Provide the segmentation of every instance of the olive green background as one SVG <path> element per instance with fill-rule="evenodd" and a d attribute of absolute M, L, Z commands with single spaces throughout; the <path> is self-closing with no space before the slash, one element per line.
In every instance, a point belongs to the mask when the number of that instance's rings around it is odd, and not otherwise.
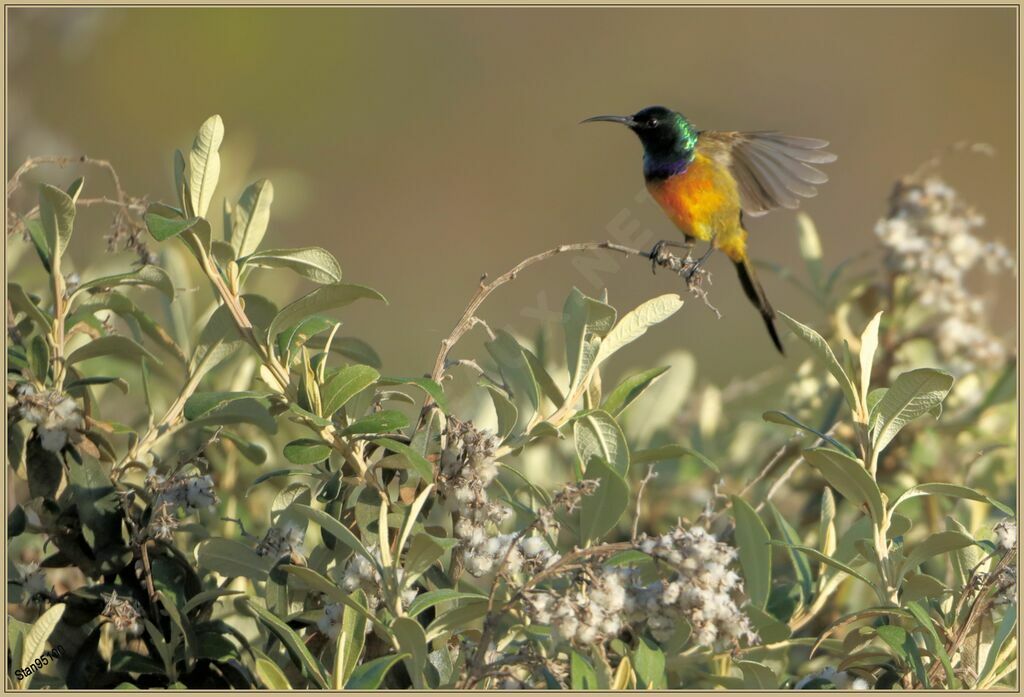
<path fill-rule="evenodd" d="M 680 109 L 701 128 L 752 130 L 769 129 L 829 139 L 840 160 L 826 168 L 833 179 L 805 207 L 819 226 L 828 266 L 874 247 L 873 226 L 885 210 L 893 181 L 945 146 L 965 139 L 992 144 L 994 157 L 963 153 L 948 156 L 943 171 L 990 221 L 986 235 L 1015 247 L 1016 177 L 1016 10 L 1012 8 L 412 9 L 39 9 L 8 9 L 8 177 L 27 155 L 83 154 L 112 160 L 130 192 L 170 201 L 172 150 L 186 147 L 205 116 L 220 112 L 226 125 L 221 194 L 235 198 L 251 179 L 270 176 L 277 192 L 267 246 L 323 245 L 337 255 L 349 281 L 375 286 L 391 300 L 386 308 L 366 304 L 345 310 L 345 333 L 366 338 L 378 349 L 390 374 L 420 374 L 430 369 L 439 344 L 460 315 L 482 272 L 499 273 L 531 254 L 564 242 L 612 238 L 641 247 L 678 235 L 642 195 L 639 146 L 632 134 L 608 124 L 576 125 L 582 118 L 599 113 L 626 113 L 657 103 Z M 695 299 L 619 360 L 618 368 L 649 363 L 672 347 L 693 350 L 706 378 L 741 377 L 780 360 L 724 258 L 714 258 L 711 299 L 725 315 L 719 321 Z M 593 296 L 606 286 L 620 311 L 656 294 L 678 291 L 682 282 L 666 273 L 654 276 L 642 260 L 591 256 L 547 262 L 494 294 L 480 313 L 491 323 L 531 337 L 538 321 L 556 322 L 564 296 L 573 285 Z M 754 258 L 799 269 L 795 215 L 784 210 L 750 222 Z M 108 211 L 83 213 L 71 251 L 80 268 L 101 254 Z M 776 307 L 813 324 L 822 314 L 786 282 L 765 269 L 761 278 Z M 1014 325 L 1011 277 L 990 288 L 997 324 L 1009 331 Z M 107 179 L 92 171 L 86 193 L 106 191 Z M 46 179 L 70 180 L 76 171 L 40 170 Z M 480 346 L 469 340 L 455 354 L 469 356 Z"/>

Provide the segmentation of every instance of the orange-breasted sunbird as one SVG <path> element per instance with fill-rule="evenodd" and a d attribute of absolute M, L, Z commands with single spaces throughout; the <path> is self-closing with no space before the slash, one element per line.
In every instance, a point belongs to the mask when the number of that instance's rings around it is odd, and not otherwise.
<path fill-rule="evenodd" d="M 639 138 L 643 146 L 643 172 L 648 192 L 685 236 L 686 245 L 664 241 L 652 253 L 652 260 L 660 247 L 666 244 L 691 248 L 696 240 L 711 242 L 711 248 L 723 251 L 735 265 L 745 294 L 759 310 L 776 347 L 784 352 L 774 324 L 775 313 L 758 279 L 747 252 L 747 231 L 744 225 L 744 214 L 755 217 L 779 207 L 794 209 L 798 207 L 800 197 L 811 197 L 817 194 L 816 186 L 827 182 L 827 175 L 811 165 L 835 161 L 836 156 L 821 149 L 829 144 L 823 140 L 783 135 L 774 131 L 737 132 L 715 131 L 698 131 L 682 114 L 661 106 L 652 106 L 629 116 L 595 116 L 583 122 L 606 121 L 627 125 Z"/>

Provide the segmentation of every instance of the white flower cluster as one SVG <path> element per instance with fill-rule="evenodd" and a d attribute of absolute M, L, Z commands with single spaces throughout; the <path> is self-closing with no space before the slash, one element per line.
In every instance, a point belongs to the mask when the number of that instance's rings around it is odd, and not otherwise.
<path fill-rule="evenodd" d="M 489 499 L 486 489 L 497 475 L 497 464 L 493 457 L 498 443 L 495 435 L 477 429 L 469 422 L 449 417 L 446 434 L 446 446 L 441 454 L 437 483 L 439 494 L 448 509 L 453 512 L 454 534 L 461 542 L 461 552 L 466 570 L 474 576 L 482 576 L 500 564 L 508 549 L 512 536 L 493 534 L 493 530 L 512 515 L 511 509 L 500 503 Z"/>
<path fill-rule="evenodd" d="M 375 565 L 360 554 L 353 554 L 346 564 L 342 573 L 341 586 L 349 593 L 362 589 L 367 598 L 367 603 L 371 611 L 379 608 L 383 601 L 381 593 L 382 587 L 382 578 Z M 323 615 L 316 621 L 320 631 L 333 639 L 337 637 L 340 627 L 344 606 L 339 603 L 329 603 L 324 606 Z M 400 600 L 403 608 L 408 608 L 418 595 L 417 588 L 408 588 L 402 591 Z M 378 545 L 373 545 L 366 550 L 380 563 L 381 559 Z M 401 586 L 404 569 L 398 569 L 397 581 Z M 367 623 L 365 629 L 366 634 L 372 630 L 371 624 Z"/>
<path fill-rule="evenodd" d="M 382 578 L 375 565 L 360 554 L 353 554 L 346 564 L 342 574 L 341 586 L 348 592 L 352 592 L 358 589 L 362 589 L 366 595 L 370 609 L 375 609 L 381 605 Z M 401 601 L 403 607 L 408 607 L 416 597 L 419 592 L 414 588 L 408 588 L 402 592 Z M 367 550 L 376 560 L 378 564 L 382 562 L 378 545 L 371 545 Z M 397 583 L 402 584 L 404 570 L 399 568 L 397 572 Z"/>
<path fill-rule="evenodd" d="M 528 610 L 532 620 L 540 624 L 550 625 L 558 636 L 567 641 L 580 645 L 589 645 L 614 638 L 623 627 L 631 601 L 628 588 L 630 571 L 603 566 L 583 585 L 574 584 L 568 593 L 560 595 L 546 591 L 531 594 L 528 601 Z"/>
<path fill-rule="evenodd" d="M 179 511 L 183 507 L 186 516 L 200 509 L 208 509 L 220 502 L 214 490 L 214 483 L 211 475 L 188 475 L 176 474 L 169 478 L 157 474 L 154 468 L 150 468 L 145 485 L 153 497 L 152 513 L 148 526 L 149 534 L 155 539 L 167 542 L 172 541 L 174 531 L 180 526 Z"/>
<path fill-rule="evenodd" d="M 305 530 L 288 522 L 283 525 L 270 527 L 262 540 L 257 544 L 256 551 L 260 556 L 268 556 L 276 560 L 299 551 L 305 539 Z"/>
<path fill-rule="evenodd" d="M 28 605 L 38 604 L 43 598 L 49 598 L 51 589 L 48 585 L 45 570 L 40 568 L 38 562 L 33 562 L 24 566 L 20 565 L 15 565 L 21 575 L 21 585 L 23 593 L 22 605 Z"/>
<path fill-rule="evenodd" d="M 184 507 L 187 515 L 201 509 L 208 509 L 213 507 L 220 501 L 214 490 L 214 483 L 211 475 L 188 475 L 176 474 L 169 478 L 162 477 L 151 468 L 146 483 L 148 488 L 157 495 L 154 505 L 155 510 L 165 502 L 175 508 Z"/>
<path fill-rule="evenodd" d="M 979 239 L 974 233 L 985 221 L 960 198 L 956 191 L 934 173 L 917 173 L 898 182 L 892 196 L 891 213 L 876 225 L 876 234 L 886 249 L 886 263 L 890 270 L 906 278 L 919 304 L 936 315 L 938 322 L 933 335 L 942 357 L 966 371 L 979 364 L 996 365 L 1004 359 L 1007 351 L 1005 343 L 992 334 L 986 321 L 983 300 L 968 290 L 967 275 L 980 267 L 991 274 L 1014 268 L 1013 256 L 1003 245 Z"/>
<path fill-rule="evenodd" d="M 870 689 L 868 682 L 862 678 L 856 677 L 844 671 L 837 671 L 834 667 L 829 666 L 818 672 L 807 675 L 795 684 L 794 689 L 820 689 L 817 684 L 806 687 L 815 681 L 828 681 L 838 690 L 866 690 Z"/>
<path fill-rule="evenodd" d="M 637 546 L 640 550 L 671 565 L 676 571 L 672 578 L 655 583 L 637 592 L 633 614 L 641 616 L 657 640 L 667 640 L 675 631 L 680 617 L 686 619 L 692 628 L 694 642 L 701 646 L 722 646 L 739 643 L 742 638 L 753 644 L 758 638 L 747 617 L 738 607 L 735 599 L 743 590 L 742 578 L 728 567 L 738 558 L 736 548 L 717 540 L 700 526 L 685 530 L 678 527 L 661 536 L 643 538 Z"/>
<path fill-rule="evenodd" d="M 742 639 L 754 643 L 758 638 L 745 614 L 741 612 L 734 597 L 743 591 L 740 576 L 728 568 L 738 556 L 735 549 L 717 540 L 699 526 L 688 530 L 677 528 L 662 536 L 642 538 L 637 545 L 638 549 L 670 565 L 675 570 L 671 577 L 643 586 L 636 571 L 605 566 L 590 573 L 590 578 L 560 594 L 544 591 L 533 593 L 529 599 L 528 610 L 534 621 L 552 626 L 560 637 L 581 644 L 590 644 L 614 637 L 626 623 L 636 628 L 645 626 L 656 640 L 665 641 L 672 637 L 683 619 L 692 627 L 692 639 L 697 645 L 712 647 L 738 644 Z"/>
<path fill-rule="evenodd" d="M 323 610 L 323 614 L 317 621 L 318 630 L 332 639 L 337 639 L 340 630 L 344 605 L 340 603 L 331 603 L 326 605 Z M 367 622 L 366 627 L 367 632 L 373 627 Z"/>
<path fill-rule="evenodd" d="M 115 590 L 109 594 L 103 593 L 102 598 L 106 601 L 106 605 L 101 615 L 109 620 L 118 631 L 126 632 L 130 636 L 140 636 L 143 630 L 142 615 L 139 603 L 132 597 L 120 598 Z"/>
<path fill-rule="evenodd" d="M 83 413 L 80 405 L 70 396 L 58 391 L 41 392 L 31 383 L 23 383 L 17 390 L 16 394 L 22 416 L 27 421 L 36 425 L 36 430 L 41 440 L 42 448 L 52 452 L 59 452 L 70 442 L 77 442 L 85 426 Z"/>
<path fill-rule="evenodd" d="M 1015 521 L 1011 519 L 1004 519 L 995 525 L 993 529 L 997 539 L 997 543 L 1000 548 L 1005 551 L 1009 551 L 1017 546 L 1017 525 Z"/>

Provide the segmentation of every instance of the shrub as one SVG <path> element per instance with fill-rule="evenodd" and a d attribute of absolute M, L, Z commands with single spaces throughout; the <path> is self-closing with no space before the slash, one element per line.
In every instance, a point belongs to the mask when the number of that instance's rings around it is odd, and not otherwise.
<path fill-rule="evenodd" d="M 673 352 L 666 367 L 637 370 L 605 392 L 601 379 L 610 358 L 684 306 L 679 294 L 659 296 L 625 312 L 573 288 L 564 304 L 561 348 L 543 330 L 535 343 L 489 327 L 477 312 L 493 291 L 552 255 L 592 250 L 643 257 L 641 252 L 611 242 L 564 245 L 529 259 L 479 288 L 424 377 L 388 376 L 371 346 L 342 332 L 332 313 L 352 303 L 383 301 L 376 289 L 342 280 L 341 265 L 327 249 L 264 246 L 274 189 L 266 180 L 253 184 L 213 222 L 223 125 L 217 116 L 204 122 L 188 154 L 174 156 L 174 206 L 130 197 L 107 162 L 86 160 L 112 173 L 117 196 L 86 199 L 81 178 L 65 190 L 41 184 L 37 206 L 8 221 L 9 241 L 34 249 L 44 274 L 18 263 L 8 288 L 8 463 L 16 503 L 9 515 L 9 687 L 359 688 L 1006 687 L 1016 680 L 1016 528 L 1010 502 L 1015 482 L 1014 360 L 967 283 L 975 267 L 1013 267 L 1007 251 L 977 238 L 978 219 L 931 168 L 898 183 L 889 215 L 877 225 L 884 260 L 857 276 L 855 259 L 828 269 L 812 222 L 802 216 L 799 239 L 807 273 L 782 273 L 809 295 L 828 318 L 822 333 L 784 314 L 793 354 L 811 353 L 796 372 L 780 368 L 721 387 L 698 380 L 692 355 Z M 113 273 L 76 272 L 68 252 L 79 207 L 109 205 L 116 211 L 108 245 L 136 259 Z M 654 262 L 685 277 L 691 293 L 707 301 L 706 274 L 691 259 L 661 254 Z M 477 326 L 487 333 L 486 356 L 451 358 L 458 341 Z M 443 385 L 455 370 L 474 376 L 471 394 L 452 399 Z M 280 296 L 290 273 L 317 286 L 294 301 Z M 43 159 L 28 161 L 7 185 L 10 197 Z M 273 298 L 253 290 L 259 275 L 274 275 Z M 773 408 L 751 419 L 760 401 Z"/>

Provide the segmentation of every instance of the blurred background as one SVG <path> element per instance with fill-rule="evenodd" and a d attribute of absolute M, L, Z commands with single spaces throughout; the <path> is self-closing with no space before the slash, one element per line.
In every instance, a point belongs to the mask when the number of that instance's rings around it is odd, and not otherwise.
<path fill-rule="evenodd" d="M 678 234 L 643 193 L 639 145 L 630 133 L 604 124 L 577 126 L 583 117 L 662 104 L 681 110 L 702 129 L 773 130 L 828 139 L 839 160 L 826 168 L 832 180 L 804 208 L 818 224 L 827 265 L 875 248 L 873 230 L 896 179 L 953 142 L 969 140 L 993 145 L 991 157 L 963 152 L 947 156 L 942 172 L 989 221 L 987 237 L 1016 248 L 1016 20 L 1013 8 L 657 9 L 131 9 L 8 9 L 8 178 L 28 155 L 84 155 L 111 160 L 130 194 L 173 201 L 171 158 L 175 148 L 187 149 L 199 124 L 211 113 L 222 114 L 226 127 L 220 195 L 235 201 L 246 183 L 268 176 L 276 192 L 267 246 L 325 246 L 339 258 L 348 280 L 377 287 L 391 302 L 385 310 L 368 303 L 345 310 L 345 332 L 370 340 L 390 374 L 424 374 L 484 272 L 497 275 L 525 257 L 564 242 L 611 239 L 643 248 Z M 650 296 L 681 290 L 681 280 L 635 260 L 592 255 L 546 262 L 496 293 L 480 313 L 493 326 L 532 336 L 539 320 L 554 325 L 571 286 L 596 296 L 607 286 L 611 302 L 623 312 Z M 674 347 L 691 350 L 709 380 L 748 375 L 779 361 L 754 310 L 748 307 L 726 259 L 713 258 L 711 299 L 724 315 L 720 320 L 695 300 L 628 353 L 631 365 L 649 364 Z M 755 259 L 798 269 L 795 213 L 782 211 L 750 222 Z M 111 212 L 89 210 L 81 215 L 71 253 L 82 268 L 102 254 Z M 787 282 L 765 268 L 761 277 L 774 306 L 813 325 L 824 317 Z M 1013 280 L 1005 274 L 988 292 L 996 326 L 1010 333 L 1014 325 Z M 91 196 L 109 190 L 109 178 L 93 169 L 85 186 Z M 34 174 L 49 181 L 69 181 L 80 172 L 49 167 Z M 468 340 L 455 357 L 474 355 L 480 345 Z"/>

